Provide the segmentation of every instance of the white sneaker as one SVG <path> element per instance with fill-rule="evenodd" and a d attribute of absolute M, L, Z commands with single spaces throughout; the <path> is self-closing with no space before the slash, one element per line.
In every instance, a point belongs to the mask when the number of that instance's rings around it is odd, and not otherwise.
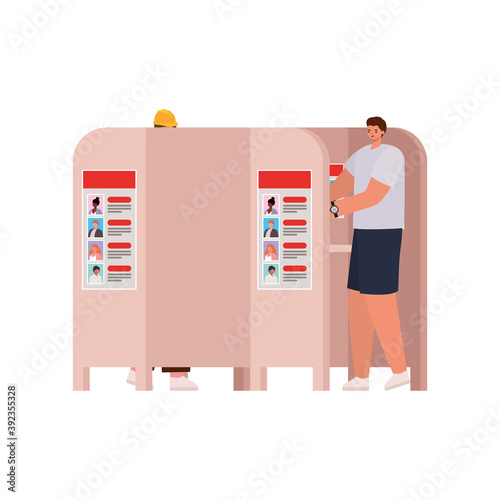
<path fill-rule="evenodd" d="M 391 378 L 389 380 L 385 385 L 385 390 L 390 390 L 410 383 L 410 379 L 407 370 L 403 372 L 398 374 L 393 374 Z"/>
<path fill-rule="evenodd" d="M 134 385 L 136 384 L 136 373 L 134 370 L 130 370 L 128 376 L 126 380 L 127 383 Z"/>
<path fill-rule="evenodd" d="M 170 390 L 175 391 L 194 391 L 198 390 L 197 384 L 192 381 L 185 376 L 180 377 L 170 377 Z"/>
<path fill-rule="evenodd" d="M 345 384 L 343 386 L 343 390 L 346 391 L 368 391 L 369 389 L 369 378 L 363 378 L 355 377 L 349 381 Z"/>

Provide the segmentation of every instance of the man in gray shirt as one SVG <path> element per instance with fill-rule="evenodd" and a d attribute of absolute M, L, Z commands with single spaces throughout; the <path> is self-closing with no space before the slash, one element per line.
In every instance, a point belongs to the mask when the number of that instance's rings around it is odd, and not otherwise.
<path fill-rule="evenodd" d="M 373 332 L 375 328 L 393 373 L 385 387 L 386 391 L 409 383 L 396 298 L 399 280 L 399 263 L 404 216 L 404 200 L 405 182 L 404 155 L 396 147 L 381 143 L 387 129 L 386 123 L 380 116 L 367 119 L 367 132 L 372 144 L 362 148 L 352 155 L 344 165 L 344 170 L 330 187 L 332 211 L 336 217 L 352 213 L 354 232 L 348 281 L 349 297 L 349 321 L 355 377 L 344 385 L 343 390 L 368 390 Z M 348 195 L 354 190 L 353 197 Z"/>

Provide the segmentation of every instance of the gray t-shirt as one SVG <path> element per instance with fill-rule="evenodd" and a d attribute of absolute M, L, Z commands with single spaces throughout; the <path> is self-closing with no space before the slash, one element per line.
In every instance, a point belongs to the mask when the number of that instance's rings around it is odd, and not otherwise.
<path fill-rule="evenodd" d="M 376 180 L 390 187 L 388 194 L 375 206 L 353 213 L 353 227 L 359 229 L 381 229 L 404 228 L 404 198 L 405 184 L 404 179 L 405 171 L 403 154 L 399 149 L 391 145 L 381 144 L 380 146 L 372 150 L 370 145 L 363 147 L 351 156 L 343 166 L 354 178 L 354 195 L 365 191 L 372 177 Z"/>

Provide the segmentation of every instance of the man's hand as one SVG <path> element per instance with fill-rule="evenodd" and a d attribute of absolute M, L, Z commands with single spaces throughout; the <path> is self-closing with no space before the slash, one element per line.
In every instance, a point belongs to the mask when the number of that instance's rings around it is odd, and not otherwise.
<path fill-rule="evenodd" d="M 379 203 L 389 191 L 390 187 L 372 178 L 371 177 L 367 189 L 363 192 L 358 194 L 344 199 L 335 201 L 335 203 L 339 208 L 338 216 L 345 215 L 371 207 Z"/>
<path fill-rule="evenodd" d="M 344 198 L 350 194 L 354 188 L 354 178 L 345 168 L 336 179 L 330 186 L 330 200 L 336 200 L 340 198 Z"/>
<path fill-rule="evenodd" d="M 330 218 L 336 218 L 334 213 L 331 211 L 332 207 L 331 202 L 330 203 L 329 208 L 330 214 Z M 341 200 L 331 200 L 334 201 L 335 201 L 335 206 L 339 207 L 339 201 Z M 340 216 L 340 209 L 337 213 L 337 217 Z"/>
<path fill-rule="evenodd" d="M 342 200 L 335 200 L 335 204 L 339 209 L 338 214 L 336 214 L 340 217 L 342 215 L 344 215 L 343 208 L 344 203 L 344 199 L 340 199 Z"/>
<path fill-rule="evenodd" d="M 354 185 L 354 178 L 345 168 L 337 178 L 330 186 L 330 200 L 335 200 L 335 205 L 339 206 L 339 198 L 343 198 L 352 192 Z M 335 218 L 334 214 L 330 212 L 330 218 Z M 340 217 L 340 208 L 338 214 Z M 331 208 L 331 204 L 329 208 Z"/>

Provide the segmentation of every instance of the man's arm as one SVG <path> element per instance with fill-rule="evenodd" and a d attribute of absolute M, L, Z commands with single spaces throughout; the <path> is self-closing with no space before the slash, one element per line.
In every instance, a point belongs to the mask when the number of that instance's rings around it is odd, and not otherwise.
<path fill-rule="evenodd" d="M 348 170 L 344 169 L 337 178 L 330 186 L 330 201 L 337 200 L 340 198 L 343 198 L 351 193 L 354 187 L 354 177 Z"/>
<path fill-rule="evenodd" d="M 336 201 L 335 203 L 339 208 L 339 216 L 348 214 L 371 207 L 379 203 L 385 196 L 391 187 L 376 180 L 372 177 L 365 191 L 356 195 Z M 334 185 L 341 176 L 333 183 Z"/>

